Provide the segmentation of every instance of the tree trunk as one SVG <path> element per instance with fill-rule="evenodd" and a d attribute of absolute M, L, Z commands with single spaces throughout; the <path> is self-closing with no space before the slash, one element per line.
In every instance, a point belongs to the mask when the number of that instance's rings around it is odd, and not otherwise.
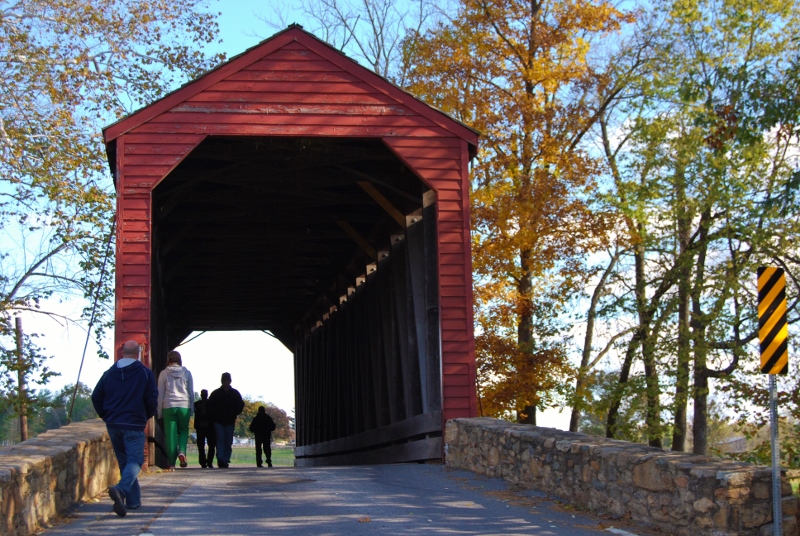
<path fill-rule="evenodd" d="M 679 265 L 678 286 L 678 333 L 674 420 L 672 444 L 672 450 L 684 452 L 686 448 L 687 432 L 687 411 L 691 362 L 690 308 L 691 304 L 691 258 L 688 254 L 690 235 L 691 216 L 687 207 L 685 184 L 685 179 L 681 169 L 676 175 L 677 230 L 679 249 L 676 261 Z"/>
<path fill-rule="evenodd" d="M 704 270 L 707 251 L 707 239 L 711 216 L 710 210 L 706 208 L 701 215 L 698 242 L 700 246 L 698 253 L 696 270 L 692 292 L 692 318 L 691 322 L 694 359 L 694 387 L 693 454 L 707 455 L 707 438 L 708 434 L 707 415 L 708 379 L 706 333 L 706 322 L 701 300 L 705 274 Z"/>
<path fill-rule="evenodd" d="M 574 400 L 569 427 L 569 432 L 578 432 L 578 428 L 581 416 L 581 410 L 584 403 L 584 394 L 585 378 L 589 371 L 587 369 L 591 358 L 592 344 L 598 304 L 604 291 L 606 282 L 616 263 L 620 254 L 618 250 L 612 257 L 607 268 L 605 270 L 593 292 L 589 310 L 587 314 L 587 323 L 581 362 L 576 380 Z"/>
<path fill-rule="evenodd" d="M 615 438 L 616 436 L 619 410 L 623 396 L 624 387 L 628 380 L 634 356 L 638 347 L 638 330 L 634 335 L 629 343 L 621 369 L 617 387 L 612 394 L 612 400 L 607 417 L 606 428 L 606 437 L 611 438 Z"/>
<path fill-rule="evenodd" d="M 533 326 L 532 289 L 532 250 L 526 249 L 520 252 L 521 275 L 518 287 L 521 301 L 519 308 L 518 338 L 518 346 L 521 351 L 530 353 L 533 360 L 532 352 L 533 340 Z M 536 424 L 536 404 L 539 400 L 526 401 L 521 413 L 518 409 L 518 422 L 528 424 Z"/>

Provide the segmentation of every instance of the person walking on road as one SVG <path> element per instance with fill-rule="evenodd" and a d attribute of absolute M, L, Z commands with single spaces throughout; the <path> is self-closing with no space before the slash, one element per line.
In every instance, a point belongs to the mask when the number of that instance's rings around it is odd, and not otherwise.
<path fill-rule="evenodd" d="M 275 430 L 276 426 L 274 421 L 270 415 L 266 413 L 264 406 L 260 406 L 256 415 L 251 422 L 249 429 L 255 436 L 256 462 L 258 467 L 263 467 L 262 454 L 262 447 L 268 467 L 273 467 L 271 456 L 271 432 Z"/>
<path fill-rule="evenodd" d="M 118 483 L 110 488 L 108 493 L 113 502 L 113 510 L 120 517 L 126 516 L 128 510 L 134 510 L 141 507 L 141 494 L 138 477 L 144 462 L 145 434 L 145 427 L 148 420 L 155 415 L 157 409 L 158 395 L 155 378 L 151 370 L 139 361 L 139 344 L 132 339 L 123 344 L 121 358 L 104 373 L 93 390 L 91 397 L 94 408 L 100 418 L 105 422 L 113 449 L 119 465 L 120 479 Z"/>
<path fill-rule="evenodd" d="M 158 415 L 159 419 L 163 418 L 163 422 L 168 468 L 173 470 L 177 458 L 182 468 L 187 467 L 186 454 L 189 430 L 189 424 L 193 409 L 194 392 L 191 372 L 182 365 L 181 353 L 172 351 L 167 354 L 167 366 L 158 376 Z"/>
<path fill-rule="evenodd" d="M 194 403 L 194 425 L 197 435 L 197 443 L 199 458 L 199 463 L 202 468 L 213 468 L 213 461 L 215 453 L 216 441 L 216 436 L 210 416 L 208 400 L 208 391 L 204 388 L 201 392 L 201 399 Z M 208 455 L 205 448 L 206 442 L 208 446 Z"/>
<path fill-rule="evenodd" d="M 233 437 L 236 419 L 244 408 L 244 402 L 239 391 L 231 387 L 232 380 L 230 373 L 226 372 L 221 375 L 221 387 L 213 391 L 209 397 L 209 403 L 211 418 L 215 428 L 217 443 L 217 459 L 219 468 L 229 468 L 232 450 Z"/>

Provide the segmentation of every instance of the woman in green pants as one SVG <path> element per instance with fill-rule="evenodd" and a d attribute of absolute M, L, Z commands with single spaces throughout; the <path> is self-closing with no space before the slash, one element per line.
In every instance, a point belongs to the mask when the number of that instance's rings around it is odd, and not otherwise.
<path fill-rule="evenodd" d="M 168 365 L 158 376 L 158 417 L 163 419 L 168 469 L 174 469 L 177 458 L 184 469 L 187 465 L 185 454 L 188 440 L 189 424 L 192 413 L 194 395 L 192 375 L 189 370 L 182 366 L 182 361 L 180 353 L 176 351 L 170 351 L 167 356 Z"/>

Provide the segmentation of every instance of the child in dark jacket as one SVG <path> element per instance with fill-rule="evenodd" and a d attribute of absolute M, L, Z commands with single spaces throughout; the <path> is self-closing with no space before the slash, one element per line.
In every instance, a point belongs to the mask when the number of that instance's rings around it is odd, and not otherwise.
<path fill-rule="evenodd" d="M 272 418 L 266 411 L 264 407 L 260 406 L 256 415 L 249 426 L 249 430 L 254 433 L 255 437 L 256 457 L 257 467 L 263 467 L 262 454 L 262 448 L 265 455 L 268 467 L 273 467 L 271 456 L 271 432 L 275 430 L 276 426 Z"/>

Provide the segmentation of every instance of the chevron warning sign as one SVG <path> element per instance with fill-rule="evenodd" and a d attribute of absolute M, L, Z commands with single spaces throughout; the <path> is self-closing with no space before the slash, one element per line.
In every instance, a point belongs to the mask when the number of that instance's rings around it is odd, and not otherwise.
<path fill-rule="evenodd" d="M 758 305 L 759 333 L 761 356 L 761 372 L 765 374 L 788 374 L 788 335 L 787 314 L 784 270 L 774 267 L 759 267 L 757 271 L 758 277 Z"/>

